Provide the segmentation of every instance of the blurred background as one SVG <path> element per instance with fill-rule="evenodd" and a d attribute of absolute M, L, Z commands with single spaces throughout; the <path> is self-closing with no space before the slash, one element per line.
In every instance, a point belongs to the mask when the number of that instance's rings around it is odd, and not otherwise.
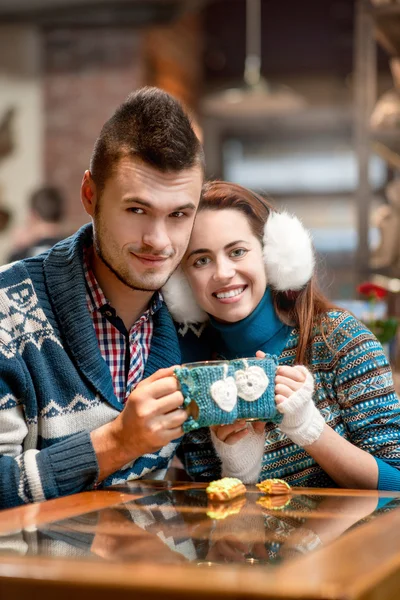
<path fill-rule="evenodd" d="M 181 99 L 192 115 L 205 146 L 208 176 L 232 180 L 271 196 L 277 205 L 295 213 L 312 231 L 317 252 L 321 284 L 328 296 L 359 311 L 357 285 L 365 279 L 377 282 L 389 293 L 382 310 L 397 315 L 397 297 L 400 286 L 400 2 L 379 0 L 308 0 L 302 4 L 295 0 L 49 0 L 0 0 L 0 236 L 0 264 L 9 261 L 39 229 L 43 238 L 52 240 L 75 231 L 87 219 L 79 199 L 80 182 L 102 124 L 133 89 L 145 85 L 158 85 Z M 38 225 L 38 214 L 32 215 L 32 194 L 43 186 L 62 196 L 64 204 L 54 223 L 46 216 L 46 226 Z M 363 298 L 371 306 L 369 295 Z"/>

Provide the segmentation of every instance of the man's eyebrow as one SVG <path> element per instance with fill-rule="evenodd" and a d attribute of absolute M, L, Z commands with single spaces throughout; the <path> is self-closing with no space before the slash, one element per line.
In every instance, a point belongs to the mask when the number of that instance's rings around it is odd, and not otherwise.
<path fill-rule="evenodd" d="M 188 254 L 187 258 L 188 260 L 191 256 L 210 252 L 210 249 L 205 248 L 201 248 L 194 250 Z M 247 240 L 238 240 L 231 242 L 224 246 L 225 251 L 226 250 L 234 246 L 239 243 L 249 243 L 245 241 Z"/>
<path fill-rule="evenodd" d="M 130 204 L 134 203 L 143 206 L 147 208 L 152 208 L 153 206 L 151 203 L 138 197 L 127 197 L 123 199 L 123 203 L 126 204 Z M 184 210 L 196 210 L 196 205 L 190 202 L 189 203 L 174 208 L 171 212 L 176 212 Z"/>
<path fill-rule="evenodd" d="M 145 207 L 150 207 L 152 206 L 151 203 L 144 200 L 138 197 L 130 196 L 131 197 L 126 197 L 123 199 L 123 203 L 125 204 L 129 204 L 134 203 L 141 205 Z"/>

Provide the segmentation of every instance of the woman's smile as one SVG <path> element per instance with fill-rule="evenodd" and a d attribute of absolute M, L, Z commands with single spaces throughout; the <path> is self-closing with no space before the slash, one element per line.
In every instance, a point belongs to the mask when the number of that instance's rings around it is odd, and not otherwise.
<path fill-rule="evenodd" d="M 219 290 L 215 292 L 211 295 L 219 301 L 225 304 L 233 303 L 238 302 L 242 299 L 244 293 L 248 286 L 243 284 L 241 285 L 233 285 Z"/>

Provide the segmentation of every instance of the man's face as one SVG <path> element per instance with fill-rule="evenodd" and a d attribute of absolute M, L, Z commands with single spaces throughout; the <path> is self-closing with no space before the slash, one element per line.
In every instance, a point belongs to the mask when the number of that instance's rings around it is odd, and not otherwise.
<path fill-rule="evenodd" d="M 108 268 L 114 276 L 131 289 L 146 291 L 154 291 L 162 287 L 181 260 L 187 247 L 201 193 L 203 175 L 200 165 L 175 173 L 164 173 L 134 158 L 123 158 L 116 166 L 111 177 L 107 180 L 100 198 L 96 194 L 95 184 L 87 171 L 82 186 L 82 198 L 87 212 L 92 216 L 94 225 L 94 247 L 97 256 Z M 88 201 L 88 190 L 93 195 Z"/>

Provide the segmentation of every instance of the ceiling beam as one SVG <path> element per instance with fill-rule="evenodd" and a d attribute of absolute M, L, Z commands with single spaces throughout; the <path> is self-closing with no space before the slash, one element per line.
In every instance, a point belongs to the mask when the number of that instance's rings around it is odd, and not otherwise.
<path fill-rule="evenodd" d="M 176 19 L 186 10 L 199 7 L 204 2 L 197 0 L 193 1 L 185 0 L 57 0 L 56 4 L 53 0 L 17 0 L 5 6 L 0 6 L 0 19 L 2 24 L 28 23 L 46 27 L 95 27 L 126 26 L 143 27 L 151 25 L 168 23 Z"/>

